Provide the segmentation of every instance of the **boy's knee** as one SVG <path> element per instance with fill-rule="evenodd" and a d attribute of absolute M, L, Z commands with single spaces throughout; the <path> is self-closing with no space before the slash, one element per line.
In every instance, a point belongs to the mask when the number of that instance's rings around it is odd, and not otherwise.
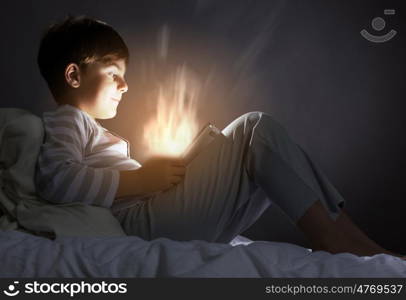
<path fill-rule="evenodd" d="M 248 112 L 236 118 L 223 129 L 222 132 L 225 136 L 229 136 L 232 134 L 234 134 L 238 127 L 239 128 L 243 128 L 243 132 L 247 132 L 247 129 L 252 129 L 261 117 L 262 113 L 262 112 L 258 111 L 254 111 L 252 112 Z"/>
<path fill-rule="evenodd" d="M 247 119 L 251 121 L 258 121 L 261 117 L 263 113 L 264 115 L 264 112 L 260 111 L 250 111 L 252 112 L 248 112 L 242 115 L 242 117 Z"/>
<path fill-rule="evenodd" d="M 270 126 L 278 127 L 282 127 L 282 125 L 277 121 L 268 113 L 261 111 L 251 111 L 253 112 L 248 112 L 241 116 L 251 124 L 255 125 L 260 122 L 265 123 Z"/>
<path fill-rule="evenodd" d="M 251 120 L 255 120 L 255 130 L 263 133 L 262 135 L 270 134 L 271 132 L 271 135 L 288 135 L 287 131 L 283 125 L 276 120 L 269 114 L 265 112 L 257 111 L 259 112 L 252 112 L 248 113 L 248 118 Z"/>
<path fill-rule="evenodd" d="M 283 132 L 285 135 L 286 131 L 285 128 L 269 114 L 265 112 L 261 111 L 252 111 L 244 114 L 240 116 L 231 122 L 227 127 L 223 129 L 222 133 L 227 136 L 233 135 L 237 132 L 241 132 L 244 134 L 250 133 L 254 130 L 258 132 L 263 132 L 262 136 L 271 131 L 274 132 Z"/>

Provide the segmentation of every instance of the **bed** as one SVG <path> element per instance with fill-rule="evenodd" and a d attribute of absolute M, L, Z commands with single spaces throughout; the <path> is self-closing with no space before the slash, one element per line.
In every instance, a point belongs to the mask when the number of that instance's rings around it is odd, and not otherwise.
<path fill-rule="evenodd" d="M 222 243 L 211 243 L 199 240 L 183 241 L 176 241 L 164 238 L 147 241 L 135 236 L 126 236 L 119 223 L 108 209 L 78 203 L 60 204 L 48 203 L 36 195 L 33 178 L 36 160 L 44 135 L 41 119 L 26 110 L 10 108 L 0 108 L 0 115 L 0 217 L 0 277 L 29 278 L 37 277 L 68 278 L 99 277 L 272 277 L 406 277 L 406 261 L 386 254 L 361 257 L 349 253 L 333 254 L 322 251 L 316 251 L 288 243 L 264 241 L 253 241 L 243 236 L 238 236 L 228 244 Z"/>

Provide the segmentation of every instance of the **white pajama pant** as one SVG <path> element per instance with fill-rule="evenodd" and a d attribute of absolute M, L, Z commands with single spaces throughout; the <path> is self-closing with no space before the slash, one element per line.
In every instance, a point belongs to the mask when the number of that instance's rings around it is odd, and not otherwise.
<path fill-rule="evenodd" d="M 183 180 L 171 189 L 153 196 L 147 200 L 134 200 L 134 205 L 113 213 L 120 222 L 127 235 L 135 235 L 147 240 L 163 237 L 175 240 L 205 240 L 211 242 L 227 243 L 250 227 L 261 215 L 272 202 L 278 205 L 295 224 L 315 201 L 320 200 L 333 220 L 337 218 L 345 201 L 315 163 L 309 157 L 304 150 L 289 137 L 284 127 L 265 112 L 249 112 L 237 118 L 222 130 L 223 135 L 218 136 L 189 163 Z"/>

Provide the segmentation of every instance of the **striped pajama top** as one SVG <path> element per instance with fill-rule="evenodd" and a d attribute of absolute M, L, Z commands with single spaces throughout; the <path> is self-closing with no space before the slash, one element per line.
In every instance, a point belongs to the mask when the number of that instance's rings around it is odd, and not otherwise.
<path fill-rule="evenodd" d="M 41 147 L 37 163 L 35 178 L 35 182 L 38 195 L 49 202 L 56 203 L 82 202 L 90 205 L 101 206 L 115 210 L 120 209 L 124 206 L 133 206 L 127 201 L 120 201 L 120 205 L 114 202 L 119 182 L 119 171 L 136 169 L 142 166 L 137 161 L 130 158 L 129 143 L 121 137 L 104 128 L 87 113 L 71 105 L 65 104 L 58 107 L 55 111 L 42 113 L 45 133 L 45 140 Z"/>

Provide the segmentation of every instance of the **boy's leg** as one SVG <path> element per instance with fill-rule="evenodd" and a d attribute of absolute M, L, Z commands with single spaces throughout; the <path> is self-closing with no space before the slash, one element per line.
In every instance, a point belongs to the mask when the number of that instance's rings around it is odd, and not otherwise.
<path fill-rule="evenodd" d="M 160 237 L 166 237 L 177 240 L 190 240 L 197 239 L 215 242 L 228 242 L 254 222 L 270 204 L 266 196 L 254 183 L 249 177 L 245 166 L 248 153 L 249 142 L 256 120 L 246 120 L 246 126 L 235 126 L 234 134 L 218 136 L 189 163 L 184 179 L 176 186 L 124 211 L 115 213 L 128 235 L 136 235 L 148 240 Z M 238 228 L 230 228 L 231 221 L 238 215 Z"/>
<path fill-rule="evenodd" d="M 253 155 L 254 160 L 250 163 L 259 165 L 251 168 L 256 170 L 256 182 L 266 190 L 268 196 L 282 208 L 305 234 L 315 249 L 325 250 L 333 253 L 350 252 L 359 255 L 371 255 L 379 253 L 384 253 L 399 256 L 379 246 L 361 231 L 350 219 L 343 208 L 345 201 L 330 182 L 327 177 L 317 165 L 302 148 L 291 140 L 283 128 L 275 130 L 278 125 L 267 115 L 263 113 L 264 122 L 258 124 L 268 128 L 273 126 L 274 130 L 259 130 L 254 136 L 254 143 L 266 145 L 270 154 L 259 161 L 255 162 L 257 156 Z M 309 194 L 304 186 L 308 186 L 311 190 Z M 259 149 L 261 146 L 253 146 L 252 149 Z M 296 182 L 299 178 L 305 185 Z M 312 203 L 312 193 L 315 198 Z M 265 171 L 272 168 L 272 172 Z M 271 181 L 271 185 L 266 183 Z"/>
<path fill-rule="evenodd" d="M 306 212 L 300 219 L 297 224 L 300 229 L 304 232 L 311 242 L 313 251 L 322 250 L 334 253 L 350 252 L 357 255 L 366 256 L 370 256 L 381 253 L 402 257 L 401 255 L 385 249 L 372 240 L 357 226 L 351 221 L 344 208 L 336 220 L 333 222 L 325 216 L 324 209 L 317 200 Z"/>
<path fill-rule="evenodd" d="M 302 150 L 291 140 L 282 126 L 265 113 L 253 112 L 241 116 L 228 125 L 223 131 L 225 137 L 218 137 L 188 165 L 184 180 L 175 187 L 117 215 L 127 234 L 134 234 L 148 240 L 159 237 L 165 237 L 181 240 L 201 239 L 209 241 L 227 242 L 254 223 L 264 210 L 268 207 L 270 199 L 280 206 L 295 224 L 308 208 L 318 200 L 322 203 L 331 219 L 335 219 L 340 214 L 340 206 L 344 201 L 327 179 L 314 172 Z"/>

